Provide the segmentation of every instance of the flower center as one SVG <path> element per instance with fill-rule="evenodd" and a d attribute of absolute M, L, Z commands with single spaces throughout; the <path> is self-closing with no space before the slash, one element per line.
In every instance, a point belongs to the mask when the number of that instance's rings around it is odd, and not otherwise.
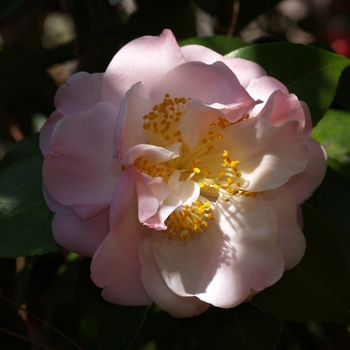
<path fill-rule="evenodd" d="M 166 184 L 175 169 L 181 173 L 179 181 L 196 181 L 200 187 L 200 198 L 190 206 L 187 205 L 173 212 L 165 221 L 167 227 L 165 231 L 171 240 L 176 234 L 181 239 L 188 239 L 191 233 L 201 233 L 204 227 L 210 226 L 207 220 L 214 219 L 210 203 L 204 198 L 220 199 L 228 202 L 232 196 L 244 196 L 254 198 L 258 193 L 247 191 L 248 183 L 242 178 L 242 174 L 238 169 L 240 162 L 231 158 L 228 151 L 220 147 L 220 142 L 224 137 L 221 132 L 225 128 L 250 117 L 246 115 L 235 123 L 230 122 L 220 115 L 210 123 L 200 136 L 196 146 L 190 147 L 184 142 L 180 124 L 187 115 L 186 104 L 189 99 L 183 98 L 170 98 L 170 94 L 165 94 L 163 101 L 159 104 L 155 105 L 149 113 L 143 117 L 144 122 L 143 129 L 150 144 L 161 147 L 167 147 L 175 143 L 181 143 L 178 157 L 162 163 L 157 163 L 143 157 L 139 158 L 133 163 L 139 170 L 153 177 L 162 177 Z"/>
<path fill-rule="evenodd" d="M 209 223 L 206 221 L 207 219 L 211 220 L 215 219 L 211 212 L 212 208 L 210 202 L 204 202 L 197 200 L 190 206 L 186 205 L 181 211 L 174 211 L 165 221 L 167 228 L 164 232 L 168 234 L 169 239 L 171 239 L 176 235 L 178 235 L 179 240 L 186 240 L 190 237 L 190 233 L 199 234 L 203 232 L 202 227 L 209 227 Z"/>

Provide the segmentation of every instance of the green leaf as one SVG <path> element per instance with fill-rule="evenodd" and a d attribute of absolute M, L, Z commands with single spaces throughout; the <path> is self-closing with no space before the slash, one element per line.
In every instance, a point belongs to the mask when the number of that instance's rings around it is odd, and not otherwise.
<path fill-rule="evenodd" d="M 249 44 L 239 39 L 234 37 L 230 37 L 222 35 L 215 36 L 202 38 L 192 38 L 181 40 L 179 42 L 179 46 L 191 45 L 195 44 L 204 46 L 213 50 L 223 55 L 227 54 L 227 53 L 242 47 L 248 46 Z"/>
<path fill-rule="evenodd" d="M 266 315 L 248 303 L 245 303 L 231 309 L 221 309 L 212 307 L 206 312 L 196 317 L 188 319 L 181 319 L 179 322 L 187 333 L 191 337 L 204 349 L 208 349 L 228 350 L 232 349 L 239 350 L 249 350 L 254 349 L 265 350 L 270 350 L 275 348 L 278 342 L 280 334 L 282 330 L 283 322 L 279 320 Z"/>
<path fill-rule="evenodd" d="M 350 130 L 350 113 L 344 111 L 329 109 L 325 116 L 313 130 L 312 137 L 321 144 L 325 149 L 329 158 L 328 165 L 349 179 L 350 179 L 350 144 L 349 140 Z"/>
<path fill-rule="evenodd" d="M 94 285 L 90 279 L 90 269 L 91 259 L 84 258 L 81 265 L 77 279 L 75 294 L 77 323 L 84 349 L 98 350 L 99 349 L 126 349 L 132 344 L 138 333 L 147 312 L 148 307 L 144 306 L 138 306 L 136 307 L 115 305 L 104 300 L 101 295 L 102 290 Z"/>
<path fill-rule="evenodd" d="M 311 46 L 289 43 L 270 43 L 253 45 L 239 49 L 229 54 L 228 57 L 238 57 L 254 61 L 260 65 L 266 70 L 267 74 L 276 78 L 286 85 L 290 92 L 296 94 L 299 99 L 307 103 L 311 112 L 313 123 L 315 125 L 320 121 L 328 109 L 335 95 L 340 75 L 345 67 L 350 64 L 350 60 L 345 57 L 334 54 Z"/>
<path fill-rule="evenodd" d="M 350 278 L 349 269 L 343 249 L 338 237 L 324 217 L 309 205 L 303 205 L 304 227 L 303 231 L 306 237 L 307 247 L 305 255 L 300 263 L 293 269 L 284 273 L 283 277 L 277 283 L 258 294 L 252 299 L 252 304 L 269 315 L 291 321 L 333 321 L 350 322 Z"/>
<path fill-rule="evenodd" d="M 0 163 L 0 257 L 9 257 L 26 256 L 45 253 L 59 249 L 59 247 L 52 237 L 51 224 L 53 218 L 53 214 L 46 205 L 42 192 L 42 179 L 41 170 L 43 162 L 43 157 L 38 147 L 39 139 L 37 134 L 16 144 L 5 156 Z"/>

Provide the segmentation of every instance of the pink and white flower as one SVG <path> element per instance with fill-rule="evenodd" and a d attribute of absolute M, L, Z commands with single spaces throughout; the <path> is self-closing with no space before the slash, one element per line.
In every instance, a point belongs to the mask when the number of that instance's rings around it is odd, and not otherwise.
<path fill-rule="evenodd" d="M 41 149 L 45 157 L 43 169 L 44 192 L 48 205 L 55 213 L 52 228 L 56 241 L 65 248 L 93 258 L 91 269 L 93 283 L 103 288 L 102 295 L 108 301 L 124 305 L 147 305 L 153 301 L 174 316 L 189 317 L 203 312 L 211 305 L 228 309 L 240 304 L 252 294 L 270 286 L 280 279 L 285 270 L 293 268 L 303 257 L 305 246 L 299 207 L 321 182 L 326 168 L 325 154 L 321 146 L 310 138 L 312 124 L 308 108 L 280 82 L 266 75 L 264 69 L 252 62 L 237 58 L 226 58 L 204 47 L 192 45 L 179 48 L 172 33 L 167 29 L 158 37 L 143 37 L 130 42 L 117 53 L 104 74 L 76 73 L 58 91 L 55 99 L 56 109 L 41 131 Z"/>

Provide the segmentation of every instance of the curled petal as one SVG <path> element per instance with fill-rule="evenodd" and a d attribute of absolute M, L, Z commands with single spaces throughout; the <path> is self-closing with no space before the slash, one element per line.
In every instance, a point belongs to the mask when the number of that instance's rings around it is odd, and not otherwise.
<path fill-rule="evenodd" d="M 282 125 L 287 122 L 293 120 L 298 121 L 300 126 L 299 128 L 304 129 L 305 125 L 305 115 L 303 106 L 296 96 L 292 94 L 286 95 L 282 91 L 278 90 L 271 94 L 266 103 L 264 107 L 260 112 L 258 116 L 264 118 L 268 119 L 273 125 L 278 126 Z"/>
<path fill-rule="evenodd" d="M 174 144 L 166 148 L 156 146 L 148 144 L 139 144 L 133 147 L 126 152 L 123 158 L 118 158 L 121 163 L 126 165 L 133 164 L 137 158 L 144 157 L 154 162 L 158 163 L 167 161 L 175 158 L 179 156 L 179 151 L 180 143 L 174 143 Z"/>
<path fill-rule="evenodd" d="M 152 110 L 153 105 L 148 96 L 148 92 L 143 84 L 137 83 L 132 86 L 126 93 L 121 103 L 118 113 L 118 117 L 115 126 L 115 137 L 117 150 L 119 158 L 123 158 L 126 152 L 135 145 L 147 143 L 147 139 L 144 134 L 143 125 L 143 116 Z"/>
<path fill-rule="evenodd" d="M 141 223 L 147 224 L 148 220 L 154 216 L 157 212 L 160 206 L 160 204 L 165 198 L 169 196 L 170 192 L 163 179 L 164 178 L 159 177 L 153 178 L 143 174 L 141 172 L 136 183 L 138 202 L 138 216 Z M 152 223 L 148 225 L 153 228 L 156 224 L 152 219 Z M 159 225 L 163 224 L 160 221 L 158 224 Z M 163 229 L 166 227 L 160 227 Z"/>
<path fill-rule="evenodd" d="M 279 90 L 283 92 L 287 96 L 289 92 L 285 85 L 276 79 L 272 77 L 268 76 L 263 76 L 258 79 L 253 79 L 247 87 L 247 91 L 253 99 L 258 99 L 264 102 L 256 106 L 251 113 L 252 118 L 253 117 L 258 115 L 260 111 L 264 108 L 265 104 L 272 93 Z"/>

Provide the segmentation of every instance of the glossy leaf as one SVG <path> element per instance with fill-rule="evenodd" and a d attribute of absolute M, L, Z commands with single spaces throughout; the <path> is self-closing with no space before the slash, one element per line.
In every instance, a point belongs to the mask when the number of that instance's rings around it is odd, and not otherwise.
<path fill-rule="evenodd" d="M 304 227 L 303 231 L 306 237 L 307 247 L 305 255 L 300 263 L 293 269 L 284 273 L 280 281 L 254 297 L 251 303 L 263 311 L 272 316 L 291 321 L 335 321 L 350 322 L 350 276 L 345 254 L 338 237 L 324 217 L 308 204 L 303 206 Z"/>
<path fill-rule="evenodd" d="M 59 249 L 59 247 L 52 237 L 51 224 L 53 214 L 49 209 L 46 204 L 42 194 L 42 179 L 41 170 L 43 162 L 43 157 L 39 149 L 38 142 L 38 135 L 34 135 L 16 144 L 5 156 L 0 163 L 0 257 L 9 257 L 26 256 L 45 253 Z"/>
<path fill-rule="evenodd" d="M 334 169 L 349 179 L 350 179 L 350 144 L 349 140 L 350 130 L 350 113 L 344 111 L 329 109 L 325 116 L 313 130 L 312 137 L 324 147 L 329 158 L 328 164 Z"/>
<path fill-rule="evenodd" d="M 228 57 L 238 57 L 247 59 L 255 62 L 259 64 L 266 70 L 268 74 L 276 78 L 285 84 L 288 88 L 290 92 L 296 94 L 300 100 L 305 101 L 308 105 L 310 109 L 314 126 L 320 121 L 328 109 L 335 95 L 339 78 L 344 68 L 350 64 L 349 59 L 311 46 L 289 43 L 271 43 L 267 44 L 259 44 L 241 48 L 229 54 Z"/>
<path fill-rule="evenodd" d="M 213 50 L 223 55 L 227 54 L 227 53 L 242 47 L 248 46 L 249 44 L 239 39 L 234 37 L 230 37 L 222 35 L 215 36 L 202 38 L 192 38 L 186 39 L 179 41 L 179 46 L 191 45 L 195 44 L 204 46 Z"/>
<path fill-rule="evenodd" d="M 77 278 L 75 294 L 76 306 L 76 316 L 78 328 L 84 349 L 98 350 L 99 349 L 127 349 L 135 339 L 144 320 L 148 307 L 144 306 L 133 307 L 131 306 L 123 306 L 112 304 L 104 300 L 101 295 L 102 290 L 94 285 L 90 279 L 90 269 L 91 259 L 85 258 L 82 262 L 80 270 Z"/>
<path fill-rule="evenodd" d="M 251 350 L 249 349 L 269 350 L 274 349 L 278 342 L 282 329 L 283 321 L 266 315 L 248 303 L 244 303 L 234 308 L 226 310 L 212 307 L 205 313 L 193 318 L 178 320 L 189 336 L 193 338 L 203 349 L 208 349 L 228 350 L 232 349 L 239 350 Z"/>

